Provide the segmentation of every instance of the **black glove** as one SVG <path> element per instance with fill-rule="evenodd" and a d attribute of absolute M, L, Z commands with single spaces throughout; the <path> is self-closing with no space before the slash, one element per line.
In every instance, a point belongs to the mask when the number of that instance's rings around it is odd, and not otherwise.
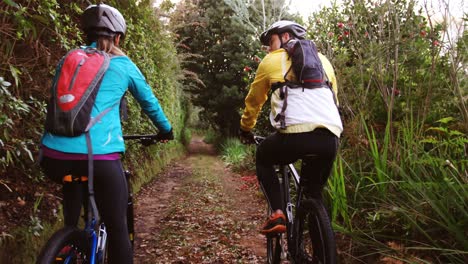
<path fill-rule="evenodd" d="M 254 144 L 255 142 L 253 133 L 249 131 L 245 131 L 241 129 L 239 131 L 239 135 L 240 141 L 244 144 Z"/>
<path fill-rule="evenodd" d="M 160 132 L 157 136 L 156 139 L 159 143 L 159 141 L 164 141 L 173 140 L 174 138 L 173 130 L 171 127 L 171 130 L 169 132 L 163 133 Z"/>

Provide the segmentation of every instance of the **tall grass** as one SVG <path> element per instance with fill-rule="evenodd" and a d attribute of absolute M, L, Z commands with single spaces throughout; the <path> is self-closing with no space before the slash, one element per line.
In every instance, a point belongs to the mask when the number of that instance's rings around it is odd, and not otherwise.
<path fill-rule="evenodd" d="M 333 174 L 345 174 L 348 193 L 347 205 L 351 224 L 343 219 L 347 231 L 353 238 L 357 247 L 367 246 L 356 251 L 372 252 L 408 261 L 414 260 L 414 255 L 425 256 L 426 261 L 438 263 L 465 263 L 468 258 L 468 182 L 466 150 L 467 139 L 465 135 L 449 128 L 450 119 L 439 122 L 437 126 L 424 130 L 416 126 L 412 119 L 409 119 L 395 128 L 396 136 L 395 143 L 390 145 L 388 139 L 390 131 L 386 128 L 385 135 L 379 135 L 382 139 L 364 124 L 366 131 L 368 145 L 363 145 L 348 156 L 338 159 L 337 167 L 345 170 Z M 329 185 L 334 200 L 340 197 L 332 192 L 343 192 L 338 183 L 331 181 Z M 342 199 L 334 204 L 334 212 L 344 214 Z M 395 243 L 402 246 L 397 250 L 391 247 Z M 424 131 L 421 135 L 419 131 Z M 348 165 L 343 167 L 343 163 Z"/>
<path fill-rule="evenodd" d="M 466 170 L 462 173 L 466 165 L 466 150 L 463 142 L 467 143 L 466 136 L 444 126 L 446 121 L 439 122 L 440 126 L 429 128 L 420 140 L 416 140 L 412 132 L 413 125 L 408 123 L 402 128 L 398 142 L 406 148 L 400 150 L 401 161 L 399 166 L 395 166 L 395 170 L 402 179 L 396 187 L 402 195 L 396 195 L 391 201 L 408 227 L 412 234 L 411 238 L 421 236 L 426 246 L 418 246 L 418 250 L 437 250 L 441 256 L 440 261 L 447 260 L 464 263 L 468 256 L 468 180 Z M 425 146 L 427 138 L 431 138 L 431 146 Z M 434 134 L 433 130 L 446 132 Z M 454 160 L 453 164 L 450 160 Z"/>
<path fill-rule="evenodd" d="M 328 181 L 328 189 L 327 187 L 328 194 L 331 200 L 332 208 L 332 222 L 337 224 L 338 218 L 344 223 L 347 228 L 351 227 L 351 224 L 348 209 L 348 203 L 347 199 L 345 179 L 344 170 L 344 160 L 339 156 L 338 156 L 333 168 L 331 176 Z"/>
<path fill-rule="evenodd" d="M 389 123 L 386 125 L 384 137 L 382 141 L 378 140 L 376 136 L 375 131 L 371 128 L 369 128 L 363 120 L 362 122 L 368 139 L 369 145 L 369 153 L 371 156 L 375 170 L 373 174 L 377 177 L 370 177 L 368 178 L 376 187 L 381 195 L 385 196 L 387 192 L 387 186 L 389 177 L 388 173 L 388 158 L 390 143 L 390 135 L 389 131 L 390 127 Z"/>

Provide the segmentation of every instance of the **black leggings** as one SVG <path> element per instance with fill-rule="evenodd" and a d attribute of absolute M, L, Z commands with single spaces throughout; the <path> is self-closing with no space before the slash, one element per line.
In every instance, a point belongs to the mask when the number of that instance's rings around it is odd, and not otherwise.
<path fill-rule="evenodd" d="M 127 225 L 127 211 L 128 193 L 127 184 L 122 165 L 120 160 L 96 160 L 94 163 L 94 182 L 95 198 L 99 213 L 106 226 L 108 234 L 108 257 L 109 263 L 133 263 L 133 256 L 131 244 L 128 234 Z M 87 202 L 87 182 L 81 183 L 63 183 L 63 208 L 65 225 L 72 226 L 76 226 L 78 222 L 83 202 Z M 59 160 L 46 157 L 42 158 L 41 165 L 45 174 L 54 181 L 61 184 L 63 176 L 68 175 L 83 176 L 87 175 L 88 169 L 87 160 Z"/>
<path fill-rule="evenodd" d="M 336 155 L 339 143 L 339 139 L 327 129 L 319 128 L 311 132 L 289 134 L 275 133 L 266 138 L 257 148 L 256 163 L 257 176 L 272 210 L 283 209 L 281 197 L 279 196 L 280 188 L 278 179 L 275 174 L 274 166 L 279 164 L 286 165 L 302 159 L 301 178 L 301 183 L 306 189 L 308 195 L 318 199 L 322 198 L 321 194 L 324 186 L 331 172 Z"/>

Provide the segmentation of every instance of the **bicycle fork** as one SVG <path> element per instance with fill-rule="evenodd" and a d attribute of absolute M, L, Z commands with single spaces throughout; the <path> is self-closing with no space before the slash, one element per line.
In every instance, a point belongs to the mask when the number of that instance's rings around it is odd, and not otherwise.
<path fill-rule="evenodd" d="M 286 166 L 280 166 L 280 173 L 281 177 L 279 177 L 280 183 L 280 192 L 282 195 L 284 203 L 283 207 L 287 217 L 287 231 L 285 235 L 287 243 L 287 248 L 283 248 L 282 253 L 282 259 L 287 259 L 292 256 L 288 257 L 291 247 L 293 239 L 293 232 L 291 232 L 294 225 L 294 218 L 293 209 L 295 205 L 291 202 L 290 185 L 289 187 L 290 181 L 288 167 Z M 286 245 L 282 245 L 283 247 Z"/>
<path fill-rule="evenodd" d="M 281 188 L 280 192 L 283 193 L 284 197 L 283 201 L 287 202 L 284 206 L 287 217 L 287 221 L 290 228 L 294 221 L 293 210 L 294 205 L 292 204 L 291 199 L 289 188 L 289 183 L 290 185 L 287 168 L 285 167 L 281 168 L 282 172 L 282 176 L 280 179 L 280 188 Z"/>
<path fill-rule="evenodd" d="M 102 222 L 99 227 L 98 237 L 97 246 L 97 253 L 99 261 L 99 263 L 103 263 L 104 259 L 103 260 L 105 253 L 107 241 L 107 233 L 105 225 Z"/>

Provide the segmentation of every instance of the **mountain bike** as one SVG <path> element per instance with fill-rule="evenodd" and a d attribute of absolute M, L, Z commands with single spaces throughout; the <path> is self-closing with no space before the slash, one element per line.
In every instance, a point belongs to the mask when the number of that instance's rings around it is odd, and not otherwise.
<path fill-rule="evenodd" d="M 286 233 L 276 233 L 267 235 L 267 263 L 275 264 L 289 261 L 293 263 L 312 263 L 333 264 L 337 262 L 335 238 L 327 211 L 322 201 L 318 199 L 309 198 L 301 183 L 300 176 L 292 163 L 285 165 L 280 165 L 276 167 L 276 173 L 280 182 L 280 194 L 283 202 L 282 207 L 287 219 L 286 228 Z M 259 145 L 265 138 L 264 137 L 254 136 L 255 144 Z M 271 213 L 271 207 L 268 211 L 268 217 Z"/>
<path fill-rule="evenodd" d="M 88 200 L 83 203 L 84 215 L 86 218 L 84 228 L 66 226 L 55 232 L 42 249 L 36 263 L 40 264 L 63 263 L 71 264 L 74 263 L 83 263 L 96 264 L 105 263 L 106 259 L 107 241 L 107 235 L 105 223 L 99 220 L 99 214 L 93 196 L 88 193 Z M 133 200 L 130 185 L 128 189 L 127 220 L 127 224 L 130 240 L 133 247 L 135 237 L 134 230 L 134 221 Z M 129 135 L 122 137 L 127 140 L 138 140 L 141 144 L 145 146 L 156 143 L 157 133 L 150 135 Z M 71 175 L 66 175 L 63 181 L 73 181 L 92 184 L 94 179 L 89 179 L 85 176 L 76 177 Z M 126 170 L 125 175 L 128 183 L 131 173 Z"/>

